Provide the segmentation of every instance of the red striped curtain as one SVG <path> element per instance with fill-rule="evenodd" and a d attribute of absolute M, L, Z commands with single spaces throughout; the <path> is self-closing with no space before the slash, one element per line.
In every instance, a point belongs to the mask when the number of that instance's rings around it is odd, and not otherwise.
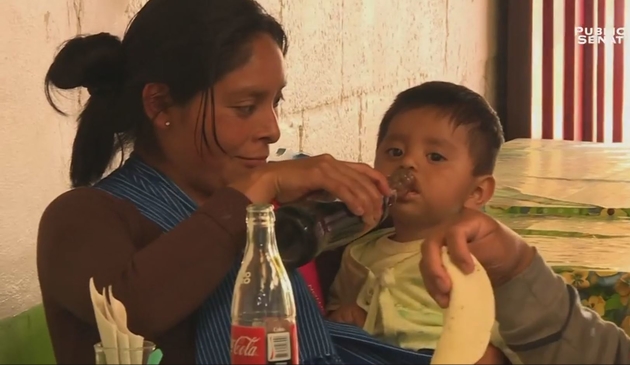
<path fill-rule="evenodd" d="M 612 37 L 619 35 L 625 24 L 625 0 L 532 0 L 532 120 L 531 133 L 533 138 L 577 140 L 603 142 L 630 142 L 630 123 L 624 131 L 624 118 L 630 120 L 630 107 L 624 110 L 625 99 L 630 93 L 630 81 L 626 81 L 624 66 L 629 52 L 624 52 L 625 40 L 615 44 L 620 39 Z M 605 31 L 604 42 L 580 44 L 578 35 L 588 36 L 598 29 Z M 582 28 L 582 33 L 577 33 L 576 28 Z"/>

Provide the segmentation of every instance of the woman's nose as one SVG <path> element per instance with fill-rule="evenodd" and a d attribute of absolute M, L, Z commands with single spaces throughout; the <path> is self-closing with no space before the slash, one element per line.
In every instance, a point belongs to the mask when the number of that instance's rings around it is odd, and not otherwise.
<path fill-rule="evenodd" d="M 279 139 L 281 134 L 276 110 L 273 110 L 269 115 L 265 116 L 261 126 L 259 138 L 262 139 L 271 144 L 277 142 Z"/>

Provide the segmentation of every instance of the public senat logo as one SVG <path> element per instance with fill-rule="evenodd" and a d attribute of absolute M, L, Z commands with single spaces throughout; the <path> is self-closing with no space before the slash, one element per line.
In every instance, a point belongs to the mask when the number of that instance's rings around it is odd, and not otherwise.
<path fill-rule="evenodd" d="M 623 27 L 575 27 L 575 35 L 578 45 L 591 44 L 609 44 L 611 45 L 622 44 L 624 40 L 625 31 Z"/>

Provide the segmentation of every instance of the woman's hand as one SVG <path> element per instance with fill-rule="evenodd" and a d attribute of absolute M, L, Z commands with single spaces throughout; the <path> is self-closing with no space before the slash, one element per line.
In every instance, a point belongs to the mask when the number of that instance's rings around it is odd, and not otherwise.
<path fill-rule="evenodd" d="M 362 216 L 367 225 L 373 225 L 380 221 L 382 214 L 383 197 L 391 193 L 386 177 L 366 164 L 339 161 L 327 154 L 313 157 L 270 163 L 254 171 L 251 175 L 232 184 L 230 186 L 242 192 L 254 203 L 270 202 L 274 198 L 280 203 L 294 201 L 313 191 L 325 190 L 344 202 L 355 215 Z"/>
<path fill-rule="evenodd" d="M 433 297 L 440 306 L 444 307 L 448 306 L 451 281 L 443 265 L 441 257 L 442 248 L 447 247 L 451 261 L 465 273 L 473 272 L 473 262 L 470 254 L 475 256 L 486 271 L 492 283 L 496 287 L 510 280 L 528 267 L 534 256 L 535 252 L 533 248 L 527 245 L 521 237 L 507 227 L 485 214 L 476 210 L 466 209 L 452 221 L 433 232 L 431 236 L 426 238 L 422 245 L 422 258 L 420 264 L 420 269 L 429 294 Z"/>

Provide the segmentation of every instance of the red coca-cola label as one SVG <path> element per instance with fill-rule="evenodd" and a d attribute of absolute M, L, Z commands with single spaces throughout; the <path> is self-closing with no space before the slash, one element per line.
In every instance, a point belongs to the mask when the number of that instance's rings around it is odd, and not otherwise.
<path fill-rule="evenodd" d="M 297 333 L 295 325 L 291 325 L 288 331 L 274 332 L 267 332 L 264 327 L 233 326 L 231 332 L 231 363 L 236 365 L 245 364 L 253 365 L 272 364 L 286 364 L 297 365 L 299 360 Z"/>

